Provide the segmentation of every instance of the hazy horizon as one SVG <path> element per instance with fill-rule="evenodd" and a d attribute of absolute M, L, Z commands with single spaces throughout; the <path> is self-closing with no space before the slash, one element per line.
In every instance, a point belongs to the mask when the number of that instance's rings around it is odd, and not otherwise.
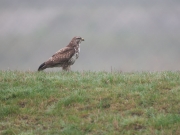
<path fill-rule="evenodd" d="M 175 71 L 180 69 L 180 2 L 167 0 L 161 1 L 145 1 L 139 0 L 135 2 L 122 0 L 122 1 L 117 0 L 111 1 L 104 0 L 94 1 L 96 0 L 88 1 L 79 0 L 71 1 L 57 1 L 59 0 L 50 1 L 46 0 L 42 1 L 15 0 L 17 1 L 1 0 L 0 5 L 0 70 L 29 70 L 36 71 L 40 64 L 45 61 L 57 51 L 68 44 L 74 36 L 82 36 L 86 41 L 81 43 L 81 50 L 79 58 L 71 68 L 74 71 L 81 71 L 85 70 L 98 71 L 111 71 L 111 69 L 118 71 L 130 72 L 131 71 L 155 71 L 170 70 Z M 46 71 L 54 71 L 54 69 L 49 69 Z M 62 70 L 57 68 L 56 67 L 55 71 Z"/>

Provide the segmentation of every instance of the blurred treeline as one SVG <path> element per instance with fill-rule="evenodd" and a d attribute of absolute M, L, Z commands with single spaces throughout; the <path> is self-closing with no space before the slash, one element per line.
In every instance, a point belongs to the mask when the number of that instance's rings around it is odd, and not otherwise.
<path fill-rule="evenodd" d="M 121 71 L 146 71 L 175 70 L 180 70 L 180 0 L 153 0 L 149 1 L 139 0 L 133 1 L 121 0 L 72 0 L 22 0 L 0 0 L 0 70 L 5 70 L 9 69 L 14 70 L 37 70 L 38 66 L 61 48 L 67 45 L 74 36 L 81 36 L 86 39 L 81 45 L 81 53 L 79 58 L 73 66 L 72 69 L 74 71 L 79 70 L 104 71 L 110 71 L 111 69 Z M 54 70 L 53 68 L 48 71 Z"/>

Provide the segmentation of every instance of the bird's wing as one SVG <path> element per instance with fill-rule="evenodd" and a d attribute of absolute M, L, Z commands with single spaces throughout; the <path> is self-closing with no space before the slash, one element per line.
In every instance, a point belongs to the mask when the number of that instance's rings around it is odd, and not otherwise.
<path fill-rule="evenodd" d="M 55 65 L 53 64 L 59 64 L 69 61 L 69 59 L 73 56 L 75 52 L 74 48 L 70 47 L 65 47 L 61 49 L 53 55 L 53 56 L 48 59 L 48 61 L 46 61 L 46 64 L 50 65 L 49 64 Z"/>

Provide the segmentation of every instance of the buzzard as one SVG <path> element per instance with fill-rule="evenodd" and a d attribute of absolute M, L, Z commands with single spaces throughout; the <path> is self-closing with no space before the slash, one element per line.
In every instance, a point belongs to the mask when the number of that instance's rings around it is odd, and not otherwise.
<path fill-rule="evenodd" d="M 70 70 L 70 66 L 74 64 L 76 60 L 79 56 L 80 50 L 80 45 L 81 41 L 84 41 L 84 39 L 78 36 L 77 36 L 73 38 L 69 44 L 65 47 L 56 52 L 56 53 L 45 62 L 40 65 L 38 69 L 38 71 L 45 70 L 43 69 L 57 67 L 62 67 L 63 70 L 68 71 Z"/>

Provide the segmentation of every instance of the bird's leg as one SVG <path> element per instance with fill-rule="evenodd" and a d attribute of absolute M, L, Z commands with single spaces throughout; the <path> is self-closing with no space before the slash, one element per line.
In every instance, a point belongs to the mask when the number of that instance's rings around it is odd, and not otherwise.
<path fill-rule="evenodd" d="M 71 67 L 70 69 L 70 66 L 65 66 L 61 68 L 65 71 L 70 71 Z"/>

